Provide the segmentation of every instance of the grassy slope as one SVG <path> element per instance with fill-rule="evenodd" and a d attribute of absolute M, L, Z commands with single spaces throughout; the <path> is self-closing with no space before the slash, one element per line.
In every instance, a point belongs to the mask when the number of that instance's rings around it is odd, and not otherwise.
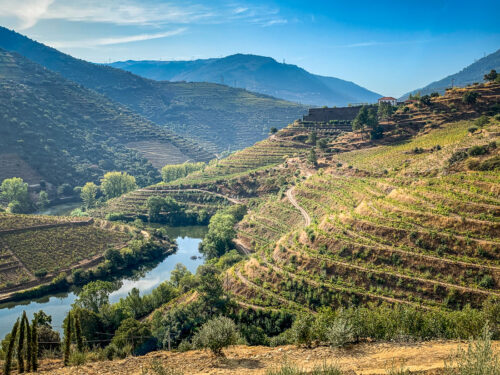
<path fill-rule="evenodd" d="M 197 139 L 212 151 L 225 151 L 229 146 L 232 150 L 249 146 L 265 137 L 271 126 L 281 127 L 301 116 L 306 111 L 304 106 L 263 95 L 212 83 L 157 82 L 146 79 L 121 70 L 76 59 L 0 26 L 0 48 L 17 52 L 71 80 L 105 95 L 115 101 L 123 104 L 152 121 L 165 126 L 183 136 Z"/>
<path fill-rule="evenodd" d="M 187 158 L 206 161 L 212 156 L 198 146 L 139 116 L 122 106 L 112 102 L 101 95 L 75 84 L 19 55 L 0 50 L 0 110 L 1 114 L 0 143 L 2 154 L 11 155 L 7 160 L 16 159 L 12 155 L 16 155 L 26 161 L 32 169 L 37 171 L 38 177 L 56 185 L 66 182 L 75 185 L 91 180 L 96 180 L 108 170 L 123 170 L 135 175 L 140 185 L 146 185 L 158 180 L 159 174 L 146 159 L 138 155 L 135 151 L 147 146 L 148 141 L 165 144 L 166 148 L 182 149 Z M 0 169 L 0 180 L 11 176 L 14 171 L 24 173 L 29 181 L 38 179 L 26 167 L 19 171 L 6 163 Z M 138 147 L 130 148 L 124 147 L 131 141 L 143 141 Z M 172 152 L 171 159 L 175 162 L 178 156 L 176 152 Z"/>

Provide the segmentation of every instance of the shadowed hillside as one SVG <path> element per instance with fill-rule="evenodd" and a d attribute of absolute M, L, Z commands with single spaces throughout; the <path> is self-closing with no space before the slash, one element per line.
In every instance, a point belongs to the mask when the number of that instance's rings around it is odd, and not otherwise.
<path fill-rule="evenodd" d="M 271 127 L 281 127 L 301 116 L 306 111 L 304 106 L 276 99 L 265 95 L 252 93 L 245 90 L 211 83 L 155 82 L 115 68 L 79 60 L 4 28 L 0 28 L 0 48 L 16 52 L 77 83 L 105 95 L 109 98 L 126 106 L 152 121 L 165 126 L 179 134 L 202 142 L 206 148 L 213 152 L 246 147 L 266 137 Z"/>
<path fill-rule="evenodd" d="M 163 145 L 163 162 L 177 163 L 190 159 L 206 161 L 213 157 L 199 146 L 186 140 L 132 112 L 122 105 L 118 105 L 101 95 L 77 85 L 17 54 L 0 50 L 0 109 L 1 114 L 0 139 L 1 155 L 0 180 L 11 177 L 21 177 L 31 183 L 39 183 L 42 179 L 54 185 L 68 183 L 73 186 L 89 181 L 97 181 L 106 171 L 123 170 L 135 176 L 140 185 L 151 184 L 159 179 L 159 172 L 141 154 L 150 143 Z"/>

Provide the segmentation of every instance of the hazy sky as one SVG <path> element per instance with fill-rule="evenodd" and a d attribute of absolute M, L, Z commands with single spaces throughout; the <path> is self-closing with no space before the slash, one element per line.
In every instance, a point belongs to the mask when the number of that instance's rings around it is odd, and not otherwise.
<path fill-rule="evenodd" d="M 0 24 L 77 57 L 96 62 L 132 59 L 190 59 L 226 56 L 235 53 L 249 53 L 270 56 L 277 60 L 298 65 L 313 73 L 347 79 L 384 95 L 397 96 L 460 70 L 477 59 L 500 48 L 500 0 L 446 1 L 442 0 L 394 1 L 373 0 L 369 1 L 297 1 L 194 0 L 174 1 L 146 0 L 0 0 Z"/>

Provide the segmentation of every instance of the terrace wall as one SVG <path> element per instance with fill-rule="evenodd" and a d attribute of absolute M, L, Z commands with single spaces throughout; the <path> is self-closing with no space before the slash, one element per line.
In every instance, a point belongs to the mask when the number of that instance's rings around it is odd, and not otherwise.
<path fill-rule="evenodd" d="M 308 115 L 303 115 L 303 121 L 320 122 L 327 122 L 331 120 L 338 120 L 351 121 L 355 118 L 362 106 L 353 106 L 351 107 L 329 108 L 310 108 Z"/>

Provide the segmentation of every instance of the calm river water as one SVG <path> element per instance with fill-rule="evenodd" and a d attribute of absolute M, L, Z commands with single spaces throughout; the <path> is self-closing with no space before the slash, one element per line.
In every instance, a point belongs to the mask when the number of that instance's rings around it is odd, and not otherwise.
<path fill-rule="evenodd" d="M 132 277 L 126 277 L 121 280 L 122 286 L 110 295 L 111 302 L 117 302 L 120 298 L 125 297 L 132 288 L 138 288 L 143 295 L 149 293 L 160 283 L 170 278 L 170 273 L 177 263 L 183 263 L 193 274 L 204 261 L 198 250 L 198 245 L 207 232 L 207 226 L 189 226 L 185 227 L 167 227 L 169 238 L 176 239 L 178 247 L 177 251 L 152 268 L 140 270 Z M 61 328 L 63 320 L 77 296 L 73 292 L 49 295 L 39 299 L 10 303 L 0 304 L 0 340 L 4 337 L 11 329 L 17 318 L 21 316 L 24 309 L 28 315 L 30 320 L 35 312 L 42 310 L 47 314 L 52 316 L 52 324 L 53 328 L 62 332 Z"/>

